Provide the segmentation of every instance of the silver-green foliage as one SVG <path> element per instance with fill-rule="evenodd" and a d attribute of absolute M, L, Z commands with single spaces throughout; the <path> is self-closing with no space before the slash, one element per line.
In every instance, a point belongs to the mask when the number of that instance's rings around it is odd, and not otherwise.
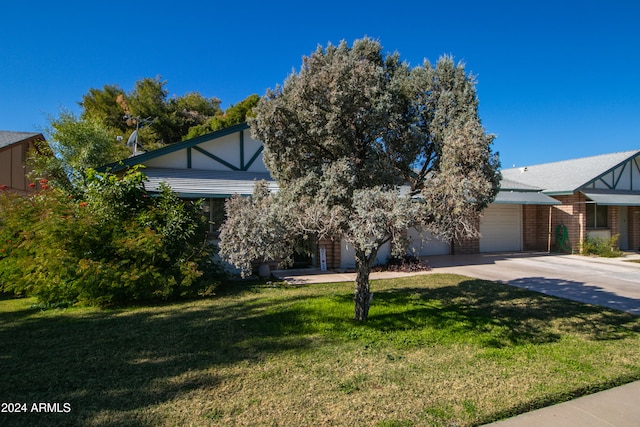
<path fill-rule="evenodd" d="M 227 200 L 225 206 L 228 216 L 220 233 L 219 254 L 240 269 L 243 277 L 252 272 L 252 262 L 264 262 L 281 258 L 286 263 L 288 256 L 292 254 L 291 242 L 295 237 L 292 233 L 295 228 L 289 226 L 289 219 L 285 210 L 280 210 L 275 202 L 275 197 L 270 197 L 266 181 L 257 183 L 251 199 L 236 195 Z"/>
<path fill-rule="evenodd" d="M 265 232 L 275 241 L 285 240 L 297 234 L 342 238 L 354 248 L 358 276 L 356 283 L 356 319 L 367 318 L 369 299 L 368 276 L 378 251 L 383 244 L 392 242 L 396 254 L 404 250 L 404 231 L 412 225 L 446 239 L 458 239 L 477 235 L 477 223 L 480 211 L 494 199 L 499 180 L 497 156 L 491 151 L 493 137 L 485 133 L 479 118 L 474 78 L 466 73 L 463 64 L 455 64 L 451 57 L 442 57 L 434 67 L 428 62 L 412 68 L 396 54 L 385 55 L 379 42 L 366 38 L 354 42 L 350 48 L 344 41 L 337 46 L 318 47 L 309 57 L 304 57 L 301 69 L 291 74 L 282 85 L 268 91 L 255 109 L 256 117 L 250 120 L 253 135 L 264 143 L 264 161 L 279 186 L 278 194 L 269 196 L 271 207 L 288 219 L 285 235 L 273 238 L 279 229 L 264 222 L 267 217 L 260 217 L 260 227 L 247 226 L 247 235 L 236 233 L 233 240 L 227 230 L 247 212 L 260 210 L 258 205 L 245 210 L 228 206 L 229 221 L 222 228 L 222 252 L 237 265 L 246 268 L 251 264 L 240 259 L 256 259 L 259 254 L 277 255 L 272 249 L 262 253 L 263 246 L 246 249 L 247 239 L 265 242 L 254 234 Z M 281 250 L 289 250 L 285 245 L 278 245 Z"/>

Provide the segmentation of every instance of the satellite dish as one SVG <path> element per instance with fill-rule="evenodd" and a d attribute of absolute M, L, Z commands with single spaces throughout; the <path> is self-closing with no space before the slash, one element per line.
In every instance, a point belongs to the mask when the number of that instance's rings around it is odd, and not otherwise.
<path fill-rule="evenodd" d="M 136 129 L 129 137 L 126 145 L 131 148 L 134 156 L 138 155 L 143 153 L 145 151 L 138 151 L 139 144 L 138 139 L 138 131 L 140 127 L 153 121 L 150 117 L 145 119 L 140 119 L 140 117 L 133 117 L 129 115 L 125 115 L 123 119 L 135 119 Z"/>
<path fill-rule="evenodd" d="M 137 137 L 138 130 L 137 129 L 133 131 L 129 138 L 127 142 L 127 146 L 129 147 L 133 147 L 136 145 Z"/>

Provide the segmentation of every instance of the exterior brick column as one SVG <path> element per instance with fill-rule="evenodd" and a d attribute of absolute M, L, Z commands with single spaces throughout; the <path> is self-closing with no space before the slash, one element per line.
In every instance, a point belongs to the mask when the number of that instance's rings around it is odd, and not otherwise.
<path fill-rule="evenodd" d="M 620 233 L 619 220 L 619 210 L 618 206 L 609 206 L 607 210 L 608 212 L 608 227 L 610 230 L 610 234 L 613 238 L 613 236 Z M 616 248 L 619 249 L 619 243 Z"/>
<path fill-rule="evenodd" d="M 551 230 L 551 236 L 549 236 L 549 217 L 552 207 L 547 205 L 523 205 L 523 216 L 522 220 L 523 226 L 523 251 L 549 251 L 549 237 L 553 240 L 554 229 Z"/>
<path fill-rule="evenodd" d="M 476 254 L 480 252 L 480 238 L 471 238 L 469 239 L 459 239 L 461 240 L 453 239 L 451 246 L 452 250 L 452 254 Z M 479 229 L 480 221 L 479 217 L 474 225 L 477 231 Z"/>
<path fill-rule="evenodd" d="M 637 251 L 640 251 L 640 206 L 630 206 L 628 209 L 628 233 L 629 249 Z"/>
<path fill-rule="evenodd" d="M 320 268 L 320 248 L 325 248 L 326 252 L 327 268 L 330 269 L 339 268 L 341 260 L 341 248 L 340 241 L 333 239 L 326 238 L 319 241 L 318 244 L 318 251 L 316 259 L 316 266 Z"/>
<path fill-rule="evenodd" d="M 563 204 L 554 206 L 552 213 L 552 221 L 553 245 L 552 250 L 554 250 L 556 242 L 556 228 L 560 225 L 566 226 L 568 234 L 569 243 L 571 247 L 571 252 L 576 253 L 580 252 L 583 243 L 586 235 L 586 197 L 581 194 L 574 194 L 565 196 L 553 196 Z"/>
<path fill-rule="evenodd" d="M 522 246 L 525 251 L 538 249 L 537 244 L 538 225 L 537 218 L 537 206 L 533 205 L 524 205 L 522 208 L 522 237 L 523 239 Z"/>

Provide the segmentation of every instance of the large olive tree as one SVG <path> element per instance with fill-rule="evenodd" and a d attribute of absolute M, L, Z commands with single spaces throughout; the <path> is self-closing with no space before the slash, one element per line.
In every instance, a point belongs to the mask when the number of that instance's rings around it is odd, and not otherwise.
<path fill-rule="evenodd" d="M 480 212 L 495 196 L 499 179 L 497 155 L 490 151 L 493 137 L 485 133 L 479 118 L 474 78 L 450 57 L 442 57 L 434 67 L 428 62 L 413 68 L 401 61 L 398 54 L 385 55 L 377 41 L 366 38 L 354 42 L 351 47 L 344 42 L 319 48 L 303 60 L 301 69 L 288 77 L 283 85 L 269 91 L 260 101 L 250 122 L 253 135 L 263 142 L 265 163 L 279 186 L 278 194 L 273 194 L 269 209 L 278 211 L 281 224 L 286 224 L 287 237 L 297 234 L 313 234 L 319 238 L 330 237 L 343 239 L 354 249 L 357 274 L 355 285 L 355 320 L 367 319 L 371 299 L 369 276 L 378 251 L 386 242 L 391 242 L 393 253 L 400 254 L 406 250 L 405 239 L 407 228 L 413 226 L 429 231 L 445 239 L 458 239 L 477 235 L 477 220 Z M 247 201 L 243 210 L 236 205 L 227 211 L 230 220 L 222 229 L 221 253 L 229 259 L 237 259 L 247 253 L 239 227 L 231 227 L 236 218 L 257 209 Z M 283 226 L 263 227 L 252 228 L 273 234 Z M 279 255 L 270 250 L 268 256 Z"/>

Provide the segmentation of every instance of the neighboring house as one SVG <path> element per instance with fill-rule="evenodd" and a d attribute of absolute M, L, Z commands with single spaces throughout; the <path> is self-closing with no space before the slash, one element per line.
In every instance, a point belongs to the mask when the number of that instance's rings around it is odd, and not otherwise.
<path fill-rule="evenodd" d="M 570 247 L 573 252 L 577 252 L 587 236 L 598 237 L 608 237 L 618 234 L 620 250 L 640 250 L 640 150 L 634 150 L 590 157 L 503 170 L 503 179 L 542 189 L 542 194 L 552 197 L 561 203 L 550 211 L 551 227 L 549 227 L 549 213 L 539 207 L 529 207 L 523 210 L 523 250 L 534 250 L 545 249 L 542 243 L 549 240 L 549 228 L 552 233 L 551 243 L 555 243 L 555 233 L 558 226 L 563 224 L 566 228 Z"/>
<path fill-rule="evenodd" d="M 21 193 L 25 193 L 31 190 L 30 183 L 27 176 L 29 172 L 26 163 L 29 151 L 36 148 L 37 141 L 44 141 L 44 137 L 41 133 L 0 131 L 0 186 Z"/>
<path fill-rule="evenodd" d="M 478 226 L 482 237 L 461 242 L 445 242 L 423 235 L 412 229 L 408 231 L 411 242 L 411 251 L 420 256 L 504 251 L 551 250 L 555 245 L 555 226 L 562 224 L 569 230 L 568 239 L 573 250 L 577 250 L 587 233 L 615 234 L 624 228 L 620 241 L 622 249 L 637 248 L 640 243 L 640 150 L 577 160 L 503 171 L 500 191 L 495 200 L 484 212 Z M 261 142 L 252 138 L 247 123 L 235 126 L 129 158 L 100 169 L 116 172 L 135 165 L 144 165 L 148 181 L 145 186 L 149 192 L 158 191 L 160 184 L 165 182 L 183 198 L 203 198 L 211 224 L 211 233 L 215 237 L 218 228 L 224 219 L 224 200 L 234 194 L 251 195 L 256 180 L 266 180 L 273 191 L 278 187 L 263 163 Z M 353 250 L 344 242 L 324 240 L 318 243 L 318 253 L 322 247 L 326 255 L 328 268 L 350 268 L 354 266 Z M 378 262 L 385 262 L 390 252 L 388 245 L 379 251 Z M 315 256 L 312 263 L 319 264 Z M 602 222 L 606 212 L 607 222 Z"/>

